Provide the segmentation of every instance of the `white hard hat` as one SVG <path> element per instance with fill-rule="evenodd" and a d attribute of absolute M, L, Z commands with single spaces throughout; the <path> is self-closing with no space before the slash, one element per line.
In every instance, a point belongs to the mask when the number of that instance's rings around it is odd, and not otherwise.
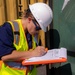
<path fill-rule="evenodd" d="M 47 28 L 46 27 L 51 23 L 53 16 L 52 10 L 51 9 L 47 4 L 43 3 L 35 3 L 31 5 L 29 5 L 30 10 L 34 17 L 37 21 L 42 29 L 43 31 L 44 29 L 45 33 Z"/>

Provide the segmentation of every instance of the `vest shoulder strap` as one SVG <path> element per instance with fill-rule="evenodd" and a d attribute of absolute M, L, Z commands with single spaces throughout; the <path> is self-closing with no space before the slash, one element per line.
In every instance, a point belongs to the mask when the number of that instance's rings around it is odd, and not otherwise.
<path fill-rule="evenodd" d="M 10 21 L 13 23 L 14 27 L 14 34 L 17 35 L 15 34 L 19 35 L 19 26 L 18 22 L 14 21 Z"/>
<path fill-rule="evenodd" d="M 8 21 L 12 26 L 14 34 L 14 43 L 18 45 L 19 41 L 19 34 L 20 36 L 19 27 L 19 23 L 16 21 Z"/>

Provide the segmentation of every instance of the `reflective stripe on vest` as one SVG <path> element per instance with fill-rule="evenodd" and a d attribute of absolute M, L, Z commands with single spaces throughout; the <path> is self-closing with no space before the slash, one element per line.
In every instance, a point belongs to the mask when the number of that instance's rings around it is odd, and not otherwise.
<path fill-rule="evenodd" d="M 10 21 L 13 23 L 14 27 L 14 31 L 15 43 L 16 44 L 18 45 L 19 41 L 19 26 L 17 22 L 15 21 Z"/>

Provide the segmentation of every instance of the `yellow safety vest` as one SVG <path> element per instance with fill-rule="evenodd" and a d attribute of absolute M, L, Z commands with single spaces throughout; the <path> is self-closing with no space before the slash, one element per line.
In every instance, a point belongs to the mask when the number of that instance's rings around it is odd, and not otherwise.
<path fill-rule="evenodd" d="M 16 50 L 21 51 L 27 51 L 28 49 L 28 45 L 25 34 L 24 30 L 22 26 L 21 20 L 19 19 L 18 19 L 14 21 L 8 21 L 12 26 L 14 38 L 15 39 L 13 45 L 14 43 L 14 45 L 16 48 Z M 36 68 L 35 65 L 32 71 L 27 73 L 27 74 L 26 73 L 27 70 L 25 69 L 16 69 L 8 66 L 3 63 L 2 62 L 2 66 L 0 70 L 0 75 L 31 75 L 36 75 L 37 71 L 36 72 Z M 13 23 L 18 23 L 19 29 L 19 35 L 20 33 L 18 43 L 17 40 L 14 34 L 15 29 L 14 25 L 16 25 Z M 36 44 L 32 35 L 32 43 L 33 41 L 32 45 L 32 49 L 34 49 L 36 46 Z M 16 40 L 16 41 L 15 42 L 15 40 Z"/>

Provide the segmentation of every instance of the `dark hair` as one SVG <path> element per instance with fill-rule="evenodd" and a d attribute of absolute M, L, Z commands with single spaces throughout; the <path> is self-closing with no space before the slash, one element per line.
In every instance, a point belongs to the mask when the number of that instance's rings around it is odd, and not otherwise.
<path fill-rule="evenodd" d="M 32 17 L 33 19 L 33 16 L 29 8 L 26 10 L 24 10 L 23 17 L 25 18 Z"/>

